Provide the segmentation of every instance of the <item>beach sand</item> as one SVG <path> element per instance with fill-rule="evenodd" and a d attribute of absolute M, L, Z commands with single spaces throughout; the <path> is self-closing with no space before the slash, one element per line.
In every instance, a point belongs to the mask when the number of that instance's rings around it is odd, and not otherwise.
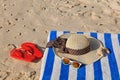
<path fill-rule="evenodd" d="M 43 52 L 47 42 L 47 37 L 50 30 L 56 30 L 60 31 L 67 30 L 74 32 L 78 31 L 91 32 L 102 32 L 115 33 L 119 33 L 120 31 L 120 0 L 0 0 L 0 80 L 39 80 L 40 71 L 41 65 L 41 60 L 36 63 L 30 63 L 14 59 L 9 56 L 11 48 L 12 50 L 13 48 L 12 44 L 13 44 L 17 47 L 20 47 L 21 43 L 26 42 L 32 42 L 37 44 L 41 47 L 42 47 Z"/>

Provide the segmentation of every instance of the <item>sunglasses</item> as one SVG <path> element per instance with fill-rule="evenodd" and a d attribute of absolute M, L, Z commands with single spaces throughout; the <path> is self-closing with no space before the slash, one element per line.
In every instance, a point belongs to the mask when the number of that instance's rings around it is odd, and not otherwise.
<path fill-rule="evenodd" d="M 75 61 L 72 60 L 64 57 L 62 57 L 62 62 L 66 65 L 71 65 L 75 68 L 79 68 L 82 64 L 82 63 Z"/>

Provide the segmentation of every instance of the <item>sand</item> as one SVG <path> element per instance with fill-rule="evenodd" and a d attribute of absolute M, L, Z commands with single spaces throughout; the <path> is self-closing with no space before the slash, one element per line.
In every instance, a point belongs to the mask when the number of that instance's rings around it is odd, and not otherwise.
<path fill-rule="evenodd" d="M 20 47 L 21 43 L 29 41 L 37 44 L 41 47 L 43 47 L 42 50 L 43 50 L 43 52 L 47 42 L 47 37 L 50 30 L 57 30 L 61 31 L 64 30 L 68 30 L 74 32 L 78 31 L 91 32 L 104 32 L 115 33 L 119 33 L 120 29 L 120 0 L 0 0 L 0 80 L 39 80 L 41 60 L 36 63 L 31 63 L 25 62 L 11 58 L 9 55 L 10 50 L 13 49 L 13 43 L 16 47 Z"/>

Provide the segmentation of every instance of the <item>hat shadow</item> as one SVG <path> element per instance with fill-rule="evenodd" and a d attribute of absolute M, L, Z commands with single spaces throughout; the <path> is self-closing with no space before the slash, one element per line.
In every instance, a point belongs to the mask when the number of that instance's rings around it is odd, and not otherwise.
<path fill-rule="evenodd" d="M 100 47 L 101 41 L 97 39 L 92 38 L 88 38 L 88 39 L 90 43 L 90 50 L 92 51 L 96 50 Z M 103 45 L 103 44 L 102 43 L 102 45 Z"/>

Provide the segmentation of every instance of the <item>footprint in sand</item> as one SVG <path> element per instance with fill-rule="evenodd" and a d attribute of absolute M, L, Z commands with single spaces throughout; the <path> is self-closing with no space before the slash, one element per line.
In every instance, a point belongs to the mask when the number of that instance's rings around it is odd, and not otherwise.
<path fill-rule="evenodd" d="M 10 72 L 4 71 L 0 71 L 0 80 L 5 80 L 10 76 Z"/>

